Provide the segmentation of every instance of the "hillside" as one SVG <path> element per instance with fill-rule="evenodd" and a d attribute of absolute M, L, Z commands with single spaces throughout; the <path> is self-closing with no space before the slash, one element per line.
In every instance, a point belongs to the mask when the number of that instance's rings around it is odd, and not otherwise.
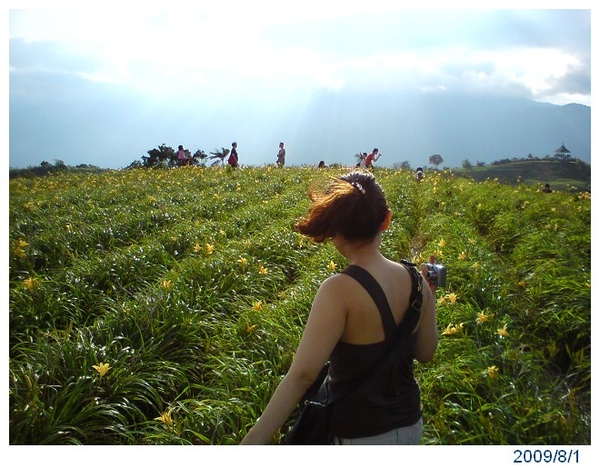
<path fill-rule="evenodd" d="M 339 91 L 316 95 L 297 121 L 281 119 L 279 134 L 285 135 L 285 128 L 296 128 L 297 141 L 288 138 L 285 143 L 290 150 L 290 161 L 299 158 L 323 159 L 328 163 L 338 162 L 348 164 L 346 156 L 378 147 L 384 156 L 379 162 L 380 166 L 408 160 L 414 167 L 426 165 L 428 156 L 441 153 L 447 167 L 459 167 L 465 158 L 489 163 L 500 158 L 524 157 L 529 154 L 541 157 L 552 154 L 563 142 L 576 158 L 591 163 L 591 107 L 574 104 L 559 106 L 522 99 L 498 99 L 486 97 L 431 95 L 416 97 L 375 92 L 363 94 Z"/>
<path fill-rule="evenodd" d="M 548 182 L 552 190 L 575 190 L 579 191 L 586 190 L 591 190 L 591 165 L 579 160 L 567 162 L 555 160 L 537 160 L 529 161 L 525 160 L 512 163 L 496 165 L 489 165 L 478 167 L 451 169 L 455 174 L 464 176 L 479 182 L 488 179 L 498 179 L 501 183 L 514 184 L 519 182 L 541 187 Z"/>
<path fill-rule="evenodd" d="M 173 170 L 129 170 L 88 173 L 63 171 L 44 177 L 10 179 L 8 264 L 9 442 L 15 445 L 116 445 L 237 444 L 256 421 L 291 364 L 319 285 L 348 264 L 332 243 L 314 244 L 292 229 L 309 206 L 308 188 L 318 188 L 347 169 L 248 167 L 241 169 L 187 167 Z M 591 196 L 557 191 L 549 197 L 527 184 L 512 186 L 491 180 L 479 183 L 447 171 L 432 171 L 418 184 L 411 171 L 374 168 L 394 217 L 381 239 L 381 252 L 390 259 L 408 258 L 419 264 L 432 254 L 448 268 L 447 284 L 436 291 L 436 314 L 439 342 L 433 361 L 414 364 L 421 391 L 424 424 L 423 445 L 590 445 L 591 433 Z M 285 423 L 274 442 L 288 429 Z"/>

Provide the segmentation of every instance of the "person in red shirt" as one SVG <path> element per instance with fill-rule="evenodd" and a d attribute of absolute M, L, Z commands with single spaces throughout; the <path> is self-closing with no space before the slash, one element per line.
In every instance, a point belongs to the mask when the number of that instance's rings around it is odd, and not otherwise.
<path fill-rule="evenodd" d="M 374 149 L 367 157 L 365 161 L 366 166 L 367 168 L 371 168 L 373 167 L 372 163 L 378 160 L 380 156 L 378 148 L 374 148 Z"/>

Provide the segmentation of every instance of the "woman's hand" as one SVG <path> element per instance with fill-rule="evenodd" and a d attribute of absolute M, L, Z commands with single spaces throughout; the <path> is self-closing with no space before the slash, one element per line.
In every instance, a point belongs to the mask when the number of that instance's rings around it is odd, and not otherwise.
<path fill-rule="evenodd" d="M 422 264 L 421 265 L 421 269 L 422 275 L 425 279 L 431 291 L 434 295 L 435 297 L 437 287 L 438 286 L 430 282 L 429 277 L 428 269 L 427 265 L 424 263 Z M 434 255 L 430 255 L 429 259 L 429 263 L 434 264 L 435 262 L 435 257 Z"/>

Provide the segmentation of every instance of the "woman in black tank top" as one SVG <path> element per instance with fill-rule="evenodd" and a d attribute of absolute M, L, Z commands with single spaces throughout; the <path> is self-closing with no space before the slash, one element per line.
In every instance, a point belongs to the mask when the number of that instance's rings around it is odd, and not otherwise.
<path fill-rule="evenodd" d="M 292 412 L 325 363 L 331 361 L 329 375 L 332 386 L 369 366 L 389 336 L 389 329 L 400 324 L 408 310 L 411 291 L 411 276 L 404 266 L 383 256 L 380 251 L 382 234 L 389 227 L 392 217 L 382 189 L 370 172 L 358 170 L 331 180 L 324 192 L 310 191 L 312 203 L 306 216 L 297 222 L 296 230 L 317 243 L 331 241 L 352 268 L 365 271 L 381 289 L 389 310 L 383 314 L 370 294 L 348 274 L 334 274 L 322 283 L 316 295 L 292 365 L 272 396 L 262 415 L 243 440 L 242 444 L 265 444 L 270 442 Z M 339 444 L 418 443 L 422 430 L 419 390 L 412 372 L 413 361 L 426 362 L 432 359 L 438 342 L 435 308 L 435 286 L 424 276 L 429 287 L 423 288 L 423 299 L 417 325 L 412 324 L 409 332 L 395 343 L 388 359 L 359 389 L 333 405 L 332 435 Z M 424 264 L 420 270 L 427 272 Z"/>

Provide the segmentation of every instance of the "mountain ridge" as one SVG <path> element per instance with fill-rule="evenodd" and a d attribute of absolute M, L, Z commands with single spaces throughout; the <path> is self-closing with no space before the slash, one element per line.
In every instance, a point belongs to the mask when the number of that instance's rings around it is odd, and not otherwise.
<path fill-rule="evenodd" d="M 380 93 L 356 93 L 340 91 L 316 94 L 297 125 L 296 134 L 303 138 L 294 142 L 295 152 L 305 154 L 323 154 L 320 158 L 332 163 L 347 163 L 348 156 L 378 147 L 383 156 L 377 164 L 388 166 L 408 161 L 413 165 L 426 165 L 430 155 L 440 154 L 444 160 L 443 166 L 460 167 L 464 159 L 489 163 L 495 160 L 532 155 L 540 157 L 551 155 L 563 144 L 571 151 L 573 157 L 591 163 L 591 107 L 578 104 L 557 105 L 532 101 L 524 98 L 432 94 L 415 96 Z"/>

